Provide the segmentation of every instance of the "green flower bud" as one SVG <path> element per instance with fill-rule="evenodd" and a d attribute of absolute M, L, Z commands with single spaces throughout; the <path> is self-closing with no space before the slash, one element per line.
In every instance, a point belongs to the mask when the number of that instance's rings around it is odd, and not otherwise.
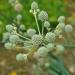
<path fill-rule="evenodd" d="M 28 29 L 27 32 L 28 36 L 32 37 L 32 36 L 36 34 L 36 30 L 34 29 Z"/>
<path fill-rule="evenodd" d="M 20 21 L 21 19 L 22 21 L 22 16 L 23 15 L 19 14 L 16 16 L 16 19 Z"/>
<path fill-rule="evenodd" d="M 45 21 L 48 20 L 48 15 L 46 11 L 40 11 L 38 15 L 38 19 L 41 21 Z"/>
<path fill-rule="evenodd" d="M 73 29 L 72 25 L 66 25 L 64 31 L 67 32 L 72 32 L 73 30 Z"/>
<path fill-rule="evenodd" d="M 25 26 L 26 25 L 21 24 L 20 26 L 20 30 L 24 31 L 26 29 Z"/>
<path fill-rule="evenodd" d="M 47 28 L 51 27 L 50 26 L 50 23 L 47 21 L 44 22 L 44 27 Z"/>
<path fill-rule="evenodd" d="M 51 32 L 48 32 L 45 37 L 45 40 L 50 43 L 54 41 L 55 39 L 55 34 Z"/>
<path fill-rule="evenodd" d="M 33 3 L 32 1 L 31 8 L 33 10 L 39 9 L 38 8 L 38 4 L 34 1 Z"/>
<path fill-rule="evenodd" d="M 9 42 L 7 43 L 5 43 L 4 46 L 6 49 L 10 50 L 14 49 L 16 45 Z"/>
<path fill-rule="evenodd" d="M 50 51 L 54 49 L 54 44 L 52 43 L 50 43 L 47 45 L 46 46 L 48 49 Z"/>
<path fill-rule="evenodd" d="M 32 42 L 34 46 L 38 46 L 42 44 L 43 40 L 43 36 L 41 35 L 33 35 L 32 40 Z"/>
<path fill-rule="evenodd" d="M 65 21 L 65 16 L 60 16 L 58 19 L 59 24 L 60 23 L 64 23 Z"/>
<path fill-rule="evenodd" d="M 12 32 L 14 28 L 12 25 L 6 25 L 6 29 L 8 32 Z"/>
<path fill-rule="evenodd" d="M 3 34 L 3 41 L 1 42 L 7 42 L 5 41 L 9 40 L 10 33 L 8 32 L 4 33 Z"/>
<path fill-rule="evenodd" d="M 11 43 L 16 43 L 20 41 L 20 39 L 18 35 L 10 35 L 9 40 Z"/>
<path fill-rule="evenodd" d="M 47 55 L 48 51 L 49 50 L 45 47 L 44 46 L 40 47 L 37 51 L 37 55 L 40 57 L 43 57 Z"/>
<path fill-rule="evenodd" d="M 19 61 L 24 61 L 24 55 L 20 53 L 16 55 L 16 60 Z"/>
<path fill-rule="evenodd" d="M 59 53 L 64 52 L 64 48 L 65 49 L 63 45 L 56 45 L 56 49 L 57 53 Z"/>

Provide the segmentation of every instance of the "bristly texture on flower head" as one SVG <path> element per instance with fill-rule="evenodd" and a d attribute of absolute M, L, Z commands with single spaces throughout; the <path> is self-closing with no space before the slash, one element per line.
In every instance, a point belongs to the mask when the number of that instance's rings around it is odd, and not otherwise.
<path fill-rule="evenodd" d="M 32 1 L 31 8 L 33 10 L 39 9 L 38 8 L 38 4 L 34 1 L 33 3 Z"/>
<path fill-rule="evenodd" d="M 43 21 L 43 22 L 48 20 L 48 15 L 46 11 L 40 11 L 38 15 L 38 19 L 41 21 Z"/>

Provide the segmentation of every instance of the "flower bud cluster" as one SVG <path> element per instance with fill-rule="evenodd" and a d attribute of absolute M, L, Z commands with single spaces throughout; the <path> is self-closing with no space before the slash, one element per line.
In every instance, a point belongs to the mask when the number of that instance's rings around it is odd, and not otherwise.
<path fill-rule="evenodd" d="M 68 32 L 72 32 L 73 30 L 73 29 L 72 25 L 68 24 L 66 26 L 65 22 L 65 18 L 64 16 L 60 16 L 57 21 L 58 21 L 58 24 L 55 29 L 51 30 L 50 30 L 45 33 L 44 28 L 48 29 L 52 29 L 50 27 L 51 25 L 49 21 L 48 20 L 49 17 L 46 11 L 42 10 L 43 11 L 39 11 L 39 9 L 38 5 L 35 1 L 33 2 L 32 2 L 30 11 L 33 15 L 35 19 L 37 28 L 37 30 L 33 28 L 26 29 L 25 25 L 23 24 L 21 24 L 22 16 L 23 15 L 19 14 L 16 17 L 16 24 L 13 23 L 11 24 L 6 25 L 6 29 L 7 33 L 6 31 L 3 35 L 3 42 L 5 43 L 4 46 L 6 49 L 11 50 L 15 48 L 16 48 L 17 44 L 18 45 L 24 49 L 28 49 L 26 51 L 28 52 L 25 54 L 20 53 L 16 55 L 16 59 L 17 61 L 21 61 L 25 60 L 25 62 L 28 58 L 29 57 L 33 57 L 37 59 L 37 60 L 39 59 L 43 59 L 47 57 L 48 57 L 49 52 L 52 52 L 52 54 L 55 53 L 59 54 L 64 52 L 64 46 L 56 43 L 57 42 L 55 42 L 58 37 L 59 39 L 60 33 L 61 35 L 64 31 L 68 33 Z M 17 12 L 21 12 L 23 8 L 21 4 L 17 1 L 13 0 L 9 0 L 10 5 L 11 4 L 14 3 L 14 8 Z M 38 20 L 40 20 L 41 21 L 43 25 L 42 26 L 42 30 L 39 25 Z M 46 68 L 47 67 L 50 65 L 47 61 L 47 63 L 45 63 Z"/>

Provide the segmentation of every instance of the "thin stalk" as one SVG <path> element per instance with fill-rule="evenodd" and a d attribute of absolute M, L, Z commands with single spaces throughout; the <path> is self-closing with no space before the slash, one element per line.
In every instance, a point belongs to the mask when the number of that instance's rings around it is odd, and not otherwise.
<path fill-rule="evenodd" d="M 42 36 L 44 33 L 44 26 L 42 22 Z"/>
<path fill-rule="evenodd" d="M 27 40 L 32 41 L 30 39 L 21 35 L 17 33 L 17 35 Z"/>
<path fill-rule="evenodd" d="M 34 10 L 34 15 L 37 27 L 37 28 L 40 35 L 40 30 L 38 22 L 36 15 L 36 12 Z"/>

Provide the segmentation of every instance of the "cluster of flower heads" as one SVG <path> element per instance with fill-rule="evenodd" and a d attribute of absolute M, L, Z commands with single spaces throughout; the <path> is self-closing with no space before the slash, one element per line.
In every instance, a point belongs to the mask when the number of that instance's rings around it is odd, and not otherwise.
<path fill-rule="evenodd" d="M 11 49 L 15 49 L 18 45 L 19 46 L 27 51 L 27 53 L 25 54 L 20 53 L 16 55 L 16 60 L 18 61 L 22 61 L 26 60 L 24 61 L 28 60 L 28 56 L 32 56 L 32 57 L 37 59 L 37 60 L 41 62 L 41 60 L 48 56 L 49 51 L 50 52 L 53 52 L 60 53 L 64 51 L 64 46 L 59 44 L 56 44 L 55 41 L 58 37 L 59 39 L 60 34 L 61 36 L 63 32 L 69 33 L 73 31 L 72 25 L 68 24 L 66 26 L 65 22 L 65 18 L 64 16 L 60 16 L 57 21 L 58 21 L 58 24 L 55 29 L 52 30 L 51 27 L 51 25 L 49 21 L 48 20 L 49 17 L 46 11 L 42 10 L 41 12 L 40 10 L 37 3 L 34 1 L 33 3 L 32 1 L 30 12 L 34 17 L 36 22 L 37 30 L 33 28 L 26 29 L 25 25 L 20 23 L 22 19 L 22 15 L 18 14 L 16 18 L 17 22 L 18 25 L 19 23 L 19 26 L 15 25 L 14 23 L 6 25 L 6 29 L 7 33 L 6 31 L 3 35 L 3 41 L 5 44 L 4 43 L 5 48 L 11 50 Z M 9 3 L 14 6 L 14 9 L 18 12 L 20 12 L 22 10 L 22 6 L 19 2 L 14 0 L 10 0 Z M 39 19 L 42 23 L 42 28 L 41 30 L 38 22 Z M 47 32 L 46 34 L 44 29 L 48 30 L 47 31 Z"/>

